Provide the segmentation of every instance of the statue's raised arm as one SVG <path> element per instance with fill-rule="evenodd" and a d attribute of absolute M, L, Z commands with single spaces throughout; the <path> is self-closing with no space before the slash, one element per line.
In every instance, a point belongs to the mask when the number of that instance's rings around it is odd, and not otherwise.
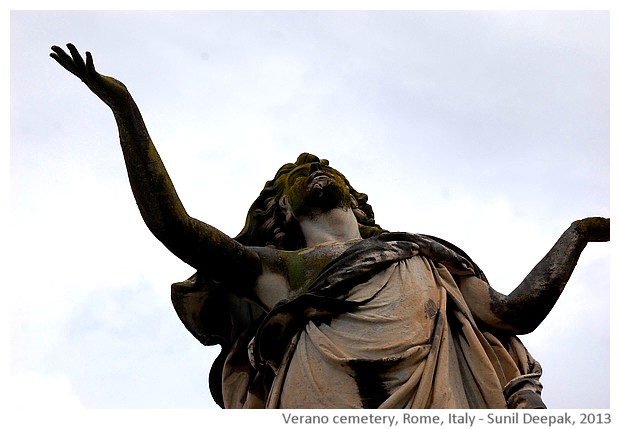
<path fill-rule="evenodd" d="M 182 260 L 197 269 L 203 269 L 215 280 L 243 275 L 249 277 L 240 280 L 250 280 L 258 274 L 259 264 L 257 255 L 215 228 L 189 216 L 182 204 L 162 161 L 150 137 L 139 110 L 125 85 L 112 77 L 101 75 L 96 71 L 91 53 L 86 52 L 86 62 L 72 44 L 67 44 L 69 54 L 57 46 L 53 46 L 51 56 L 63 67 L 84 82 L 88 88 L 111 108 L 118 127 L 122 150 L 132 190 L 141 214 L 149 229 L 169 250 Z"/>
<path fill-rule="evenodd" d="M 463 294 L 475 314 L 489 325 L 519 334 L 527 334 L 537 328 L 550 312 L 559 298 L 571 276 L 582 252 L 589 242 L 605 242 L 610 240 L 610 219 L 601 217 L 590 217 L 573 222 L 541 260 L 509 295 L 504 295 L 489 287 L 482 287 L 475 283 L 465 283 L 462 287 Z"/>

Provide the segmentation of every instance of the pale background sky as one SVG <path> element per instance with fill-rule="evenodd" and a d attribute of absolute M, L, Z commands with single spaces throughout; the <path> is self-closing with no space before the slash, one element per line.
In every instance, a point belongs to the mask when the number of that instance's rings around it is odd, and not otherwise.
<path fill-rule="evenodd" d="M 194 271 L 169 253 L 145 228 L 130 192 L 113 118 L 108 108 L 79 81 L 49 58 L 50 46 L 73 42 L 81 52 L 92 51 L 97 69 L 124 82 L 133 95 L 188 212 L 233 236 L 241 230 L 249 205 L 278 167 L 305 151 L 316 153 L 345 174 L 357 190 L 368 194 L 378 223 L 386 229 L 433 234 L 462 247 L 484 270 L 493 287 L 506 294 L 513 290 L 574 219 L 610 215 L 610 14 L 604 11 L 508 12 L 504 11 L 252 12 L 12 12 L 10 38 L 11 139 L 9 283 L 5 285 L 10 325 L 9 372 L 10 406 L 75 410 L 83 408 L 214 408 L 206 378 L 217 349 L 204 347 L 183 328 L 170 303 L 170 284 L 188 277 Z M 550 408 L 609 408 L 610 400 L 610 243 L 593 243 L 586 248 L 562 298 L 536 332 L 521 338 L 543 367 L 543 397 Z"/>

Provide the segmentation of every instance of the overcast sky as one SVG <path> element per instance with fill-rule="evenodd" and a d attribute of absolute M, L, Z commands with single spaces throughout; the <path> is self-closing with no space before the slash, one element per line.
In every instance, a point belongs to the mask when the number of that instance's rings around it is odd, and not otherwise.
<path fill-rule="evenodd" d="M 610 216 L 610 19 L 608 11 L 494 12 L 236 12 L 11 12 L 11 209 L 10 284 L 5 285 L 10 313 L 10 386 L 13 405 L 71 410 L 82 408 L 215 408 L 207 386 L 208 370 L 219 349 L 204 347 L 185 330 L 170 304 L 170 284 L 187 278 L 194 271 L 169 253 L 144 226 L 128 185 L 114 120 L 106 105 L 48 56 L 52 44 L 74 43 L 81 52 L 92 51 L 97 69 L 124 82 L 132 93 L 188 212 L 233 236 L 241 230 L 248 207 L 277 169 L 304 151 L 315 153 L 345 174 L 357 190 L 368 194 L 378 223 L 386 229 L 433 234 L 460 246 L 482 267 L 494 288 L 509 294 L 573 221 L 588 216 Z M 550 408 L 608 408 L 610 404 L 610 244 L 589 244 L 557 306 L 536 332 L 521 339 L 543 366 L 543 397 Z"/>

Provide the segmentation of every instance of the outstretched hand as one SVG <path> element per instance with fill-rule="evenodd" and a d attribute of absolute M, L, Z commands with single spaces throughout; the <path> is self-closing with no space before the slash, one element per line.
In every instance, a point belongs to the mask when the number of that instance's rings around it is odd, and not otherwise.
<path fill-rule="evenodd" d="M 84 82 L 89 88 L 94 93 L 110 107 L 114 107 L 118 101 L 126 98 L 129 94 L 124 84 L 117 80 L 108 76 L 101 75 L 96 71 L 91 53 L 86 51 L 86 62 L 72 43 L 66 45 L 68 50 L 71 55 L 67 54 L 63 49 L 57 46 L 51 46 L 53 52 L 49 55 L 61 65 L 61 66 Z"/>
<path fill-rule="evenodd" d="M 583 237 L 589 242 L 605 242 L 610 241 L 610 219 L 601 217 L 591 217 L 578 220 L 572 224 L 580 234 Z"/>

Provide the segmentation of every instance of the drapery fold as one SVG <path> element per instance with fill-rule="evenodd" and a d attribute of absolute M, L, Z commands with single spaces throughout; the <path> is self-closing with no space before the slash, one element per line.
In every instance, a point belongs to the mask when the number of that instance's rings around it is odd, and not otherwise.
<path fill-rule="evenodd" d="M 303 291 L 277 305 L 268 314 L 224 293 L 221 284 L 214 289 L 200 279 L 200 272 L 188 281 L 173 285 L 173 302 L 179 316 L 189 330 L 204 344 L 222 344 L 222 354 L 211 371 L 211 390 L 216 401 L 224 408 L 322 408 L 326 407 L 407 408 L 544 408 L 540 393 L 541 367 L 531 356 L 517 337 L 490 330 L 476 321 L 459 289 L 461 282 L 486 282 L 484 275 L 470 259 L 456 248 L 443 241 L 433 242 L 443 248 L 436 258 L 420 254 L 415 234 L 387 233 L 355 243 L 326 267 L 316 280 Z M 360 332 L 359 341 L 352 341 L 350 336 Z M 463 257 L 468 261 L 469 267 L 462 267 Z"/>

